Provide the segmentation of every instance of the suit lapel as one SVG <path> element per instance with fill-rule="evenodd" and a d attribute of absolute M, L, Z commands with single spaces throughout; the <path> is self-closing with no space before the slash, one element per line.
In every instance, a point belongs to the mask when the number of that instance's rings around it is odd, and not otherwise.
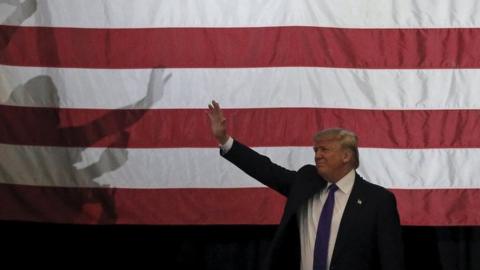
<path fill-rule="evenodd" d="M 343 214 L 338 231 L 333 253 L 332 258 L 333 263 L 335 259 L 337 254 L 341 254 L 341 251 L 349 240 L 351 234 L 355 232 L 355 222 L 362 218 L 361 212 L 362 206 L 366 201 L 363 190 L 364 180 L 356 173 L 354 184 Z"/>

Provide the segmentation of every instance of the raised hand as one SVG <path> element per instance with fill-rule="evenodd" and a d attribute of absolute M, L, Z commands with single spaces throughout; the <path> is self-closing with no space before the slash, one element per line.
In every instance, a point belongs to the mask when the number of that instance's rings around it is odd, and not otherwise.
<path fill-rule="evenodd" d="M 168 75 L 164 77 L 165 69 L 161 68 L 154 68 L 150 73 L 148 82 L 147 91 L 146 95 L 140 100 L 133 104 L 128 105 L 120 109 L 144 108 L 150 108 L 158 101 L 163 97 L 165 91 L 165 87 L 166 83 L 171 79 L 172 74 L 168 74 Z"/>
<path fill-rule="evenodd" d="M 219 104 L 216 101 L 212 100 L 212 103 L 208 105 L 209 109 L 207 113 L 210 120 L 211 130 L 213 135 L 217 140 L 220 144 L 225 144 L 230 136 L 227 133 L 226 123 L 226 119 L 223 114 Z"/>

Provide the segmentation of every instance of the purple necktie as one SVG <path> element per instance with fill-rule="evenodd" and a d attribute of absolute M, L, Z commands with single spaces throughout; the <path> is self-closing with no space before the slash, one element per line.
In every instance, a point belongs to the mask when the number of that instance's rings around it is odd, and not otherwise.
<path fill-rule="evenodd" d="M 335 200 L 334 196 L 335 192 L 338 188 L 334 183 L 328 187 L 328 195 L 324 205 L 320 216 L 318 225 L 317 229 L 317 233 L 315 242 L 314 253 L 313 270 L 326 270 L 327 264 L 328 249 L 330 233 L 330 230 L 333 212 Z"/>

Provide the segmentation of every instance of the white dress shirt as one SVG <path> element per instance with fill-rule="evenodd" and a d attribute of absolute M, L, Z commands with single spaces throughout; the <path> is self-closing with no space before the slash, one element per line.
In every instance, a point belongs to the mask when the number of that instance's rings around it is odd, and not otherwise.
<path fill-rule="evenodd" d="M 328 194 L 327 188 L 324 188 L 323 190 L 316 194 L 305 203 L 300 209 L 298 217 L 298 223 L 300 232 L 301 256 L 301 270 L 312 270 L 316 235 L 319 219 L 324 204 Z M 338 189 L 335 193 L 335 201 L 329 240 L 327 264 L 327 269 L 329 269 L 333 252 L 341 219 L 355 180 L 355 170 L 352 170 L 336 183 Z M 327 187 L 332 184 L 328 183 Z"/>
<path fill-rule="evenodd" d="M 232 137 L 229 137 L 227 141 L 227 142 L 224 143 L 226 144 L 220 145 L 219 144 L 222 154 L 225 154 L 232 148 L 233 144 L 234 141 Z"/>

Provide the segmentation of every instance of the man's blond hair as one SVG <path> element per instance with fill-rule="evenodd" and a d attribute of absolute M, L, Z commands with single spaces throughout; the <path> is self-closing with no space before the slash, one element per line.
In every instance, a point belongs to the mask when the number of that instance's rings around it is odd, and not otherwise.
<path fill-rule="evenodd" d="M 315 143 L 316 142 L 322 139 L 333 139 L 338 140 L 343 149 L 351 150 L 353 159 L 353 165 L 355 169 L 358 168 L 360 163 L 359 159 L 358 144 L 358 139 L 357 135 L 353 132 L 345 129 L 339 128 L 331 128 L 323 130 L 316 133 L 313 138 Z"/>

